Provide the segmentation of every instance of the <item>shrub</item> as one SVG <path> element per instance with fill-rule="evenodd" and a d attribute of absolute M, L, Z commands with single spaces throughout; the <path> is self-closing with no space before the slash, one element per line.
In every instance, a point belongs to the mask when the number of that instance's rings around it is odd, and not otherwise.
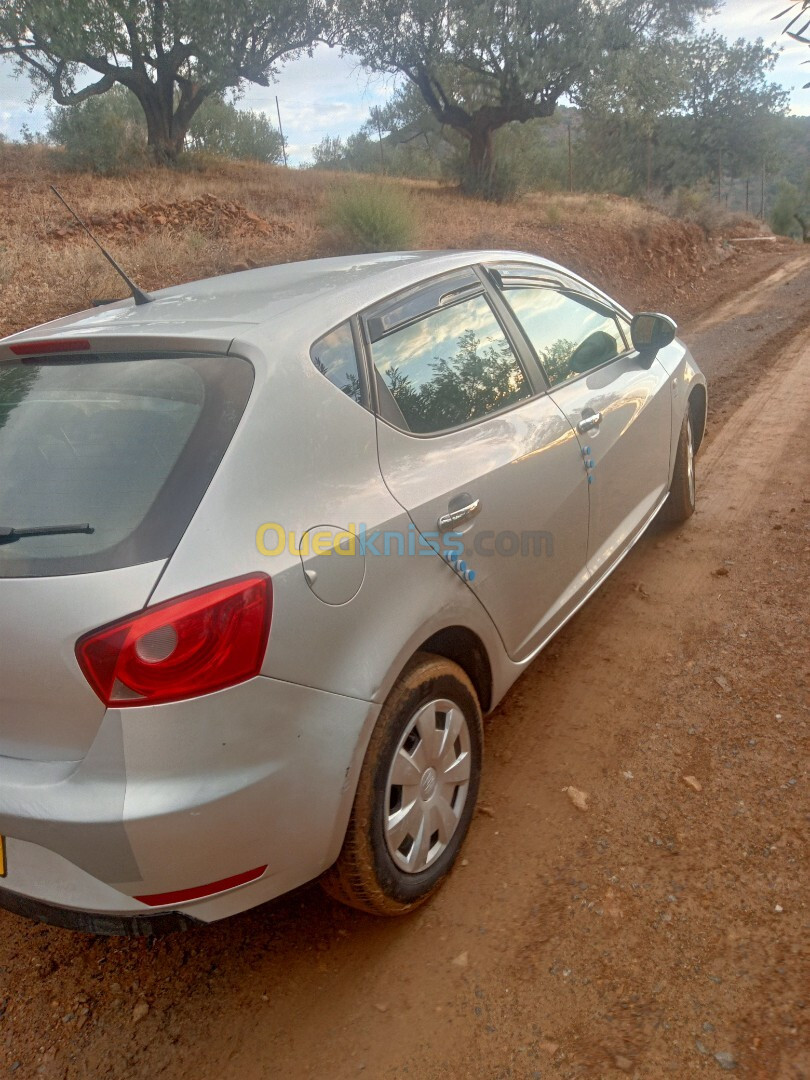
<path fill-rule="evenodd" d="M 797 186 L 787 181 L 782 182 L 772 210 L 771 223 L 774 233 L 792 237 L 810 244 L 810 175 L 809 173 L 803 191 Z"/>
<path fill-rule="evenodd" d="M 413 246 L 417 232 L 417 222 L 413 203 L 407 195 L 395 187 L 383 184 L 360 184 L 347 187 L 333 196 L 325 212 L 323 224 L 334 232 L 342 247 L 351 252 L 375 252 L 408 249 Z"/>
<path fill-rule="evenodd" d="M 71 169 L 94 171 L 103 175 L 119 174 L 146 164 L 147 154 L 145 126 L 137 99 L 123 88 L 114 88 L 102 96 L 92 97 L 76 106 L 54 106 L 49 115 L 48 137 L 51 142 L 62 146 L 65 151 L 64 163 Z"/>
<path fill-rule="evenodd" d="M 649 203 L 669 216 L 697 225 L 709 235 L 714 234 L 738 225 L 758 226 L 756 220 L 743 213 L 729 210 L 718 201 L 710 184 L 704 183 L 690 188 L 680 188 L 668 195 L 654 195 L 647 199 Z"/>
<path fill-rule="evenodd" d="M 545 211 L 546 215 L 546 223 L 551 226 L 555 226 L 561 223 L 562 217 L 561 209 L 557 203 L 551 200 L 546 207 Z"/>
<path fill-rule="evenodd" d="M 253 160 L 276 164 L 282 161 L 282 140 L 278 131 L 270 122 L 264 113 L 257 113 L 247 110 L 239 110 L 231 103 L 215 97 L 207 100 L 193 117 L 187 138 L 187 144 L 193 151 L 204 151 L 242 160 Z"/>
<path fill-rule="evenodd" d="M 313 146 L 313 168 L 334 171 L 343 171 L 350 168 L 347 158 L 346 147 L 341 137 L 333 137 L 326 135 L 317 146 Z"/>
<path fill-rule="evenodd" d="M 123 87 L 115 87 L 102 95 L 90 98 L 78 105 L 63 107 L 55 106 L 49 111 L 48 141 L 64 148 L 67 168 L 91 171 L 106 175 L 118 174 L 146 165 L 148 161 L 146 126 L 143 111 L 135 96 Z M 274 163 L 282 160 L 282 140 L 265 115 L 242 110 L 216 96 L 205 101 L 193 118 L 187 138 L 187 144 L 205 168 L 212 155 Z M 196 168 L 193 156 L 186 164 L 191 169 Z"/>

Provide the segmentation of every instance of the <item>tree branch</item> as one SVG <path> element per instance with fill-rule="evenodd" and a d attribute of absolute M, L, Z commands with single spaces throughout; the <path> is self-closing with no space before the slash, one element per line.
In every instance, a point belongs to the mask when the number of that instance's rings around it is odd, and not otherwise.
<path fill-rule="evenodd" d="M 64 106 L 76 105 L 90 98 L 104 93 L 111 89 L 116 80 L 112 74 L 106 74 L 96 82 L 78 91 L 66 91 L 62 85 L 62 79 L 67 65 L 65 61 L 57 61 L 54 70 L 49 69 L 21 47 L 10 49 L 4 49 L 0 51 L 7 53 L 16 53 L 18 57 L 40 74 L 50 87 L 54 98 L 57 104 Z"/>

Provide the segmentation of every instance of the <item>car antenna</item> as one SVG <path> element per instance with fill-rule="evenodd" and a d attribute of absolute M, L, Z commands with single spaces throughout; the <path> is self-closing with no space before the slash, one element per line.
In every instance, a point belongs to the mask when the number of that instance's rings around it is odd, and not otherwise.
<path fill-rule="evenodd" d="M 99 249 L 103 255 L 127 285 L 130 290 L 136 305 L 142 305 L 152 302 L 155 298 L 139 288 L 130 278 L 123 269 L 101 244 L 78 215 L 68 203 L 54 185 L 49 185 L 53 192 L 75 219 L 79 225 Z"/>

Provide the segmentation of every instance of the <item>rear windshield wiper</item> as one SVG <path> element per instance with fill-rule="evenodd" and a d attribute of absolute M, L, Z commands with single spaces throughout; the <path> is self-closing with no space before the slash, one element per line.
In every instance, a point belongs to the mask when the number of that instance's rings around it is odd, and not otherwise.
<path fill-rule="evenodd" d="M 17 528 L 0 526 L 0 544 L 12 542 L 25 537 L 71 534 L 91 534 L 95 531 L 88 523 L 78 524 L 54 525 L 25 528 Z"/>

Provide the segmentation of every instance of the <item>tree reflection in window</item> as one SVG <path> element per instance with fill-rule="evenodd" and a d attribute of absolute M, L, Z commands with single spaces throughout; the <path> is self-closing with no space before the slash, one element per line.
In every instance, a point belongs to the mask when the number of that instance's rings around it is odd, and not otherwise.
<path fill-rule="evenodd" d="M 555 385 L 566 380 L 571 374 L 569 366 L 570 358 L 576 347 L 576 342 L 565 339 L 560 339 L 544 350 L 538 357 L 551 385 Z"/>
<path fill-rule="evenodd" d="M 386 337 L 373 346 L 375 364 L 411 431 L 428 433 L 454 428 L 507 407 L 530 395 L 531 391 L 526 378 L 487 301 L 481 296 L 434 314 Z"/>
<path fill-rule="evenodd" d="M 625 344 L 615 316 L 600 305 L 585 299 L 579 299 L 558 290 L 538 287 L 509 286 L 504 296 L 532 344 L 551 386 L 555 386 L 574 378 L 616 357 L 625 350 Z"/>
<path fill-rule="evenodd" d="M 38 376 L 38 369 L 33 367 L 14 364 L 3 364 L 0 368 L 0 428 L 5 426 L 13 410 L 26 400 L 27 394 Z"/>

